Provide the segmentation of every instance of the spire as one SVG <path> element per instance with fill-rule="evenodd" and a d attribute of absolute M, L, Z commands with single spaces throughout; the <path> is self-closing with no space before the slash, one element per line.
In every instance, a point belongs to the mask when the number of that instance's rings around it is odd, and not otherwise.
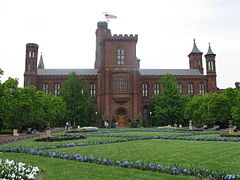
<path fill-rule="evenodd" d="M 190 53 L 202 53 L 197 47 L 195 42 L 195 38 L 194 37 L 194 42 L 192 52 Z"/>
<path fill-rule="evenodd" d="M 210 44 L 210 42 L 209 45 L 208 51 L 206 55 L 216 55 L 212 52 Z"/>
<path fill-rule="evenodd" d="M 38 65 L 38 69 L 44 69 L 44 65 L 43 61 L 42 52 L 41 53 L 40 60 Z"/>

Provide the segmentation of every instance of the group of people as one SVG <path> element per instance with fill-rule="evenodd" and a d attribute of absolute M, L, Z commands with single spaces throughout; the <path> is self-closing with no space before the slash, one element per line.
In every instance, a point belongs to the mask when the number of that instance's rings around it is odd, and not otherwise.
<path fill-rule="evenodd" d="M 109 123 L 106 121 L 104 121 L 104 127 L 107 128 L 109 127 Z M 116 122 L 115 125 L 116 128 L 118 128 L 118 122 Z"/>

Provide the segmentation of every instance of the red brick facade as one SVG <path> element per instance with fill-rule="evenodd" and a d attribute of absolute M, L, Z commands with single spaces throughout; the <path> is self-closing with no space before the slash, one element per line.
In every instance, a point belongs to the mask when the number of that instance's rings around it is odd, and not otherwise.
<path fill-rule="evenodd" d="M 63 86 L 67 78 L 68 73 L 72 72 L 76 72 L 78 76 L 82 76 L 88 81 L 91 86 L 93 99 L 95 98 L 97 112 L 98 116 L 109 120 L 116 119 L 121 127 L 127 126 L 128 119 L 135 121 L 140 114 L 147 122 L 150 115 L 152 98 L 154 93 L 159 93 L 161 90 L 158 85 L 159 79 L 165 74 L 169 73 L 175 75 L 181 92 L 192 96 L 200 93 L 217 92 L 216 81 L 215 55 L 209 46 L 208 52 L 205 56 L 206 60 L 206 68 L 207 75 L 203 74 L 202 52 L 198 50 L 194 40 L 194 46 L 192 51 L 189 55 L 189 69 L 174 69 L 170 70 L 162 69 L 139 69 L 139 60 L 136 55 L 136 47 L 138 35 L 112 35 L 107 22 L 98 22 L 96 33 L 96 52 L 95 69 L 74 69 L 70 70 L 62 69 L 44 69 L 42 58 L 37 69 L 38 45 L 32 43 L 26 44 L 26 63 L 24 77 L 24 87 L 34 85 L 40 90 L 57 95 L 60 87 Z"/>

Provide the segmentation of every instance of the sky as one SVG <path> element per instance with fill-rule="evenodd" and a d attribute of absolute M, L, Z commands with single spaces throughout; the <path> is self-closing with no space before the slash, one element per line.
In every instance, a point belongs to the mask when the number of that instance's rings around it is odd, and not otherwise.
<path fill-rule="evenodd" d="M 85 1 L 77 0 L 0 0 L 0 68 L 5 72 L 0 81 L 3 82 L 10 77 L 19 79 L 19 86 L 23 87 L 23 78 L 25 59 L 25 47 L 27 43 L 35 43 L 39 45 L 39 56 L 42 51 L 45 69 L 63 68 L 61 69 L 76 68 L 94 68 L 96 39 L 95 32 L 97 26 L 97 22 L 105 20 L 103 12 L 107 12 L 117 16 L 117 19 L 111 20 L 108 24 L 109 29 L 111 29 L 112 34 L 138 34 L 137 53 L 137 57 L 141 60 L 140 64 L 140 68 L 147 69 L 189 69 L 189 63 L 188 55 L 191 51 L 193 46 L 193 39 L 195 38 L 198 49 L 205 55 L 208 49 L 208 44 L 210 41 L 212 50 L 216 55 L 217 86 L 222 89 L 229 87 L 235 87 L 234 83 L 240 81 L 239 71 L 240 67 L 240 0 L 124 0 L 119 1 L 109 0 L 87 0 Z M 203 62 L 205 73 L 206 73 L 205 59 L 203 55 Z"/>

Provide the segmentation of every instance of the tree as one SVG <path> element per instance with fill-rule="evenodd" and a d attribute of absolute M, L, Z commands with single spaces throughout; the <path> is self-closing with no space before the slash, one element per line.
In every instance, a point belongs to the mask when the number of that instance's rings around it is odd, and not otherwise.
<path fill-rule="evenodd" d="M 45 95 L 43 97 L 42 95 L 43 107 L 45 114 L 45 120 L 50 123 L 52 127 L 60 126 L 64 126 L 65 124 L 64 119 L 66 111 L 66 105 L 62 98 L 55 96 L 51 94 L 45 94 L 42 92 L 38 92 Z"/>
<path fill-rule="evenodd" d="M 240 127 L 240 92 L 238 92 L 238 94 L 236 98 L 236 102 L 235 106 L 233 106 L 231 111 L 232 117 L 234 121 L 233 123 L 239 127 Z"/>
<path fill-rule="evenodd" d="M 25 130 L 28 128 L 32 128 L 36 129 L 41 130 L 45 129 L 46 122 L 51 122 L 53 126 L 59 125 L 63 125 L 63 119 L 65 111 L 65 104 L 61 98 L 49 94 L 45 94 L 41 91 L 36 91 L 35 87 L 18 88 L 18 80 L 10 78 L 2 84 L 0 82 L 0 130 L 3 128 L 10 129 L 14 129 L 16 128 L 20 130 Z"/>
<path fill-rule="evenodd" d="M 84 126 L 91 125 L 92 116 L 94 111 L 93 110 L 93 106 L 92 99 L 90 96 L 90 90 L 88 85 L 86 81 L 82 78 L 78 78 L 76 74 L 77 73 L 71 73 L 68 78 L 65 85 L 64 86 L 61 90 L 60 92 L 62 97 L 66 104 L 67 109 L 66 114 L 67 120 L 74 124 L 81 125 L 79 126 Z"/>
<path fill-rule="evenodd" d="M 168 74 L 164 76 L 163 76 L 159 83 L 160 83 L 161 89 L 163 89 L 163 91 L 159 94 L 154 95 L 153 102 L 153 112 L 155 120 L 154 120 L 153 124 L 156 125 L 165 125 L 177 123 L 180 124 L 186 124 L 186 122 L 183 115 L 183 112 L 185 105 L 188 101 L 188 97 L 184 96 L 179 93 L 179 90 L 176 83 L 176 78 L 172 75 Z"/>
<path fill-rule="evenodd" d="M 17 79 L 10 78 L 3 83 L 1 84 L 0 82 L 0 123 L 1 127 L 0 129 L 5 127 L 9 127 L 10 121 L 11 120 L 14 118 L 14 115 L 16 111 L 15 109 L 17 104 L 15 98 L 14 100 L 14 96 L 18 93 L 18 83 Z"/>
<path fill-rule="evenodd" d="M 204 124 L 208 124 L 206 125 L 212 126 L 215 124 L 219 125 L 222 127 L 226 127 L 228 123 L 228 121 L 231 117 L 231 105 L 229 99 L 223 94 L 213 94 L 209 93 L 209 94 L 195 96 L 188 102 L 185 108 L 184 115 L 186 119 L 193 120 L 193 121 L 197 126 L 201 126 Z"/>

